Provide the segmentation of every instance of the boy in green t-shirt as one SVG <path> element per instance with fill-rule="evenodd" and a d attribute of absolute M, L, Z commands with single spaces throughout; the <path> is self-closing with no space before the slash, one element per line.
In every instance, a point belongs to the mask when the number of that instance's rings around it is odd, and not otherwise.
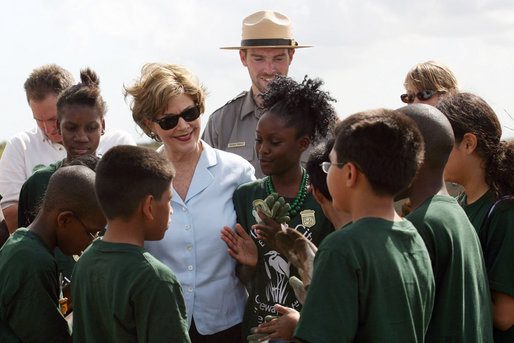
<path fill-rule="evenodd" d="M 72 290 L 74 301 L 74 342 L 189 342 L 186 310 L 181 286 L 172 271 L 143 248 L 145 240 L 161 240 L 168 227 L 171 211 L 170 202 L 172 195 L 171 182 L 175 172 L 170 161 L 151 149 L 129 146 L 118 146 L 111 149 L 103 156 L 98 165 L 95 186 L 99 201 L 108 223 L 106 232 L 102 239 L 96 240 L 84 253 L 74 268 Z"/>
<path fill-rule="evenodd" d="M 444 168 L 454 145 L 454 137 L 451 125 L 447 118 L 435 107 L 423 104 L 414 104 L 398 109 L 415 121 L 423 136 L 425 145 L 424 161 L 406 194 L 410 197 L 412 211 L 406 218 L 412 222 L 422 237 L 430 254 L 436 285 L 436 299 L 425 342 L 485 343 L 493 341 L 492 310 L 486 271 L 480 243 L 475 230 L 455 198 L 449 196 L 444 181 Z"/>
<path fill-rule="evenodd" d="M 417 171 L 423 152 L 422 138 L 414 122 L 397 111 L 380 109 L 356 114 L 341 122 L 336 130 L 336 141 L 330 154 L 327 181 L 335 209 L 351 212 L 352 223 L 328 236 L 321 244 L 315 258 L 313 276 L 294 336 L 302 342 L 423 342 L 433 306 L 435 288 L 429 256 L 423 240 L 409 221 L 403 220 L 395 213 L 393 199 L 395 194 L 407 187 Z"/>
<path fill-rule="evenodd" d="M 80 254 L 91 242 L 98 232 L 105 227 L 106 221 L 97 202 L 94 188 L 95 172 L 83 166 L 67 166 L 55 172 L 50 179 L 40 212 L 32 224 L 25 228 L 20 228 L 12 234 L 0 251 L 0 342 L 71 342 L 71 328 L 61 313 L 59 302 L 60 287 L 56 260 L 53 254 L 54 248 L 59 247 L 65 255 Z"/>

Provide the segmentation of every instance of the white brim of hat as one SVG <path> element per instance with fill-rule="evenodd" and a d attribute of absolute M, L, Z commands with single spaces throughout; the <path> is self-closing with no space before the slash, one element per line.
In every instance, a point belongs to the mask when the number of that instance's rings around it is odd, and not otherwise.
<path fill-rule="evenodd" d="M 275 48 L 296 49 L 301 48 L 310 48 L 314 46 L 295 46 L 275 45 L 271 46 L 267 45 L 269 46 L 248 46 L 228 47 L 221 47 L 218 49 L 235 50 L 253 49 L 260 48 L 258 49 Z"/>

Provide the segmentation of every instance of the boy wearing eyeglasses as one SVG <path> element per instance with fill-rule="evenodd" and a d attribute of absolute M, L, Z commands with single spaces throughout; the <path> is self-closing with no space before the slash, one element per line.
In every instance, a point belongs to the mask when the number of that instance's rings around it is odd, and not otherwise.
<path fill-rule="evenodd" d="M 428 253 L 423 241 L 412 224 L 398 216 L 394 209 L 394 195 L 408 185 L 416 173 L 423 154 L 423 142 L 415 123 L 398 112 L 384 109 L 379 109 L 356 114 L 343 121 L 336 130 L 336 141 L 329 156 L 331 165 L 328 171 L 327 182 L 335 209 L 350 212 L 352 223 L 328 236 L 321 244 L 315 258 L 313 276 L 295 333 L 295 338 L 303 342 L 423 342 L 431 313 L 434 299 L 434 279 Z"/>
<path fill-rule="evenodd" d="M 173 272 L 144 249 L 144 241 L 161 240 L 168 227 L 172 210 L 170 203 L 172 192 L 171 183 L 176 171 L 170 161 L 151 149 L 129 146 L 119 146 L 109 150 L 102 158 L 97 166 L 95 187 L 99 201 L 108 223 L 105 235 L 93 243 L 84 253 L 74 268 L 72 290 L 74 301 L 74 342 L 190 342 L 188 331 L 187 317 L 182 288 Z"/>
<path fill-rule="evenodd" d="M 59 247 L 65 255 L 80 254 L 91 242 L 98 232 L 105 227 L 106 220 L 97 202 L 94 187 L 95 173 L 85 166 L 67 166 L 56 171 L 50 179 L 40 212 L 32 224 L 25 228 L 20 228 L 12 234 L 0 251 L 0 342 L 71 342 L 71 328 L 62 313 L 67 311 L 60 307 L 60 278 L 57 271 L 57 263 L 53 254 L 54 248 Z"/>

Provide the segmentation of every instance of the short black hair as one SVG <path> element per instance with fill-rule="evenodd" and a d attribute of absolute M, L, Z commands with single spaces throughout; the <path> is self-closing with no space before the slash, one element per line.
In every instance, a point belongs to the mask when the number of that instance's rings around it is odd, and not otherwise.
<path fill-rule="evenodd" d="M 334 148 L 339 163 L 348 162 L 353 162 L 360 171 L 365 174 L 376 195 L 388 195 L 393 196 L 410 184 L 422 161 L 423 153 L 423 140 L 415 122 L 400 112 L 386 109 L 376 109 L 357 113 L 347 118 L 336 127 L 336 137 Z"/>
<path fill-rule="evenodd" d="M 41 207 L 39 214 L 45 213 L 55 209 L 72 211 L 80 218 L 87 218 L 94 213 L 98 213 L 100 209 L 95 192 L 95 172 L 86 166 L 76 165 L 59 168 L 51 175 Z"/>
<path fill-rule="evenodd" d="M 411 104 L 403 107 L 397 110 L 407 115 L 410 118 L 415 121 L 423 137 L 425 150 L 424 157 L 424 165 L 433 170 L 443 170 L 448 160 L 450 154 L 454 146 L 454 136 L 451 124 L 442 112 L 433 106 L 425 104 Z"/>
<path fill-rule="evenodd" d="M 334 144 L 334 139 L 331 139 L 325 143 L 321 143 L 314 147 L 311 151 L 305 168 L 309 176 L 310 182 L 313 186 L 323 194 L 328 200 L 332 200 L 328 187 L 326 178 L 327 174 L 322 170 L 321 163 L 330 161 L 329 156 Z"/>
<path fill-rule="evenodd" d="M 306 134 L 310 139 L 313 144 L 326 136 L 330 128 L 337 121 L 337 117 L 334 107 L 329 103 L 336 100 L 326 92 L 319 89 L 324 82 L 320 79 L 309 79 L 306 74 L 302 83 L 298 83 L 292 79 L 284 76 L 276 75 L 274 80 L 269 84 L 266 92 L 262 94 L 264 111 L 271 112 L 285 120 L 287 127 L 292 127 L 296 128 L 298 138 Z"/>
<path fill-rule="evenodd" d="M 62 166 L 63 167 L 73 165 L 80 165 L 85 166 L 89 168 L 94 171 L 96 171 L 96 167 L 100 159 L 98 156 L 90 154 L 83 154 L 85 155 L 80 155 L 70 161 L 65 161 Z"/>
<path fill-rule="evenodd" d="M 163 194 L 170 186 L 175 173 L 172 163 L 166 158 L 152 149 L 134 146 L 120 145 L 112 148 L 104 154 L 97 166 L 95 186 L 100 205 L 107 219 L 122 218 L 128 218 L 132 216 L 143 198 L 150 194 L 157 199 L 161 198 Z"/>

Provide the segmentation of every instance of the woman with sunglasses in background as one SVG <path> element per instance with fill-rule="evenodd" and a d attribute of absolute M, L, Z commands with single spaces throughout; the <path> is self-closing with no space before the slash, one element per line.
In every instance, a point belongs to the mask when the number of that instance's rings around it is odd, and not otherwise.
<path fill-rule="evenodd" d="M 125 96 L 132 97 L 131 107 L 133 119 L 150 138 L 163 143 L 158 151 L 172 161 L 176 170 L 176 175 L 173 180 L 172 212 L 170 227 L 162 241 L 145 242 L 145 248 L 155 257 L 172 269 L 182 286 L 188 316 L 189 332 L 192 342 L 240 342 L 241 324 L 247 295 L 244 286 L 235 275 L 235 262 L 226 251 L 226 247 L 219 235 L 220 229 L 225 226 L 235 227 L 236 217 L 232 197 L 235 190 L 239 185 L 254 179 L 254 169 L 249 162 L 234 154 L 214 149 L 200 139 L 201 120 L 200 114 L 204 112 L 205 89 L 188 69 L 180 66 L 160 63 L 150 63 L 142 67 L 141 75 L 132 86 L 125 87 Z"/>
<path fill-rule="evenodd" d="M 435 61 L 429 61 L 417 64 L 410 69 L 405 78 L 404 85 L 406 92 L 400 96 L 402 102 L 409 104 L 422 103 L 434 106 L 442 99 L 449 95 L 454 94 L 458 92 L 458 85 L 457 80 L 453 72 L 445 64 Z M 400 201 L 396 203 L 397 210 L 404 216 L 410 212 L 410 200 L 405 201 Z M 446 182 L 447 189 L 450 195 L 455 196 L 462 192 L 462 187 L 456 184 L 450 182 Z"/>
<path fill-rule="evenodd" d="M 419 63 L 410 69 L 404 81 L 404 86 L 407 92 L 399 97 L 403 102 L 408 104 L 417 103 L 423 103 L 435 106 L 440 99 L 447 95 L 458 93 L 458 86 L 456 78 L 452 71 L 445 65 L 439 62 L 433 61 Z"/>
<path fill-rule="evenodd" d="M 500 123 L 494 111 L 481 97 L 468 93 L 458 93 L 439 102 L 436 107 L 447 116 L 452 126 L 455 137 L 455 144 L 445 168 L 445 179 L 463 185 L 465 192 L 458 199 L 476 230 L 480 239 L 487 270 L 493 305 L 494 342 L 514 342 L 514 146 L 513 142 L 501 140 L 502 131 Z"/>

